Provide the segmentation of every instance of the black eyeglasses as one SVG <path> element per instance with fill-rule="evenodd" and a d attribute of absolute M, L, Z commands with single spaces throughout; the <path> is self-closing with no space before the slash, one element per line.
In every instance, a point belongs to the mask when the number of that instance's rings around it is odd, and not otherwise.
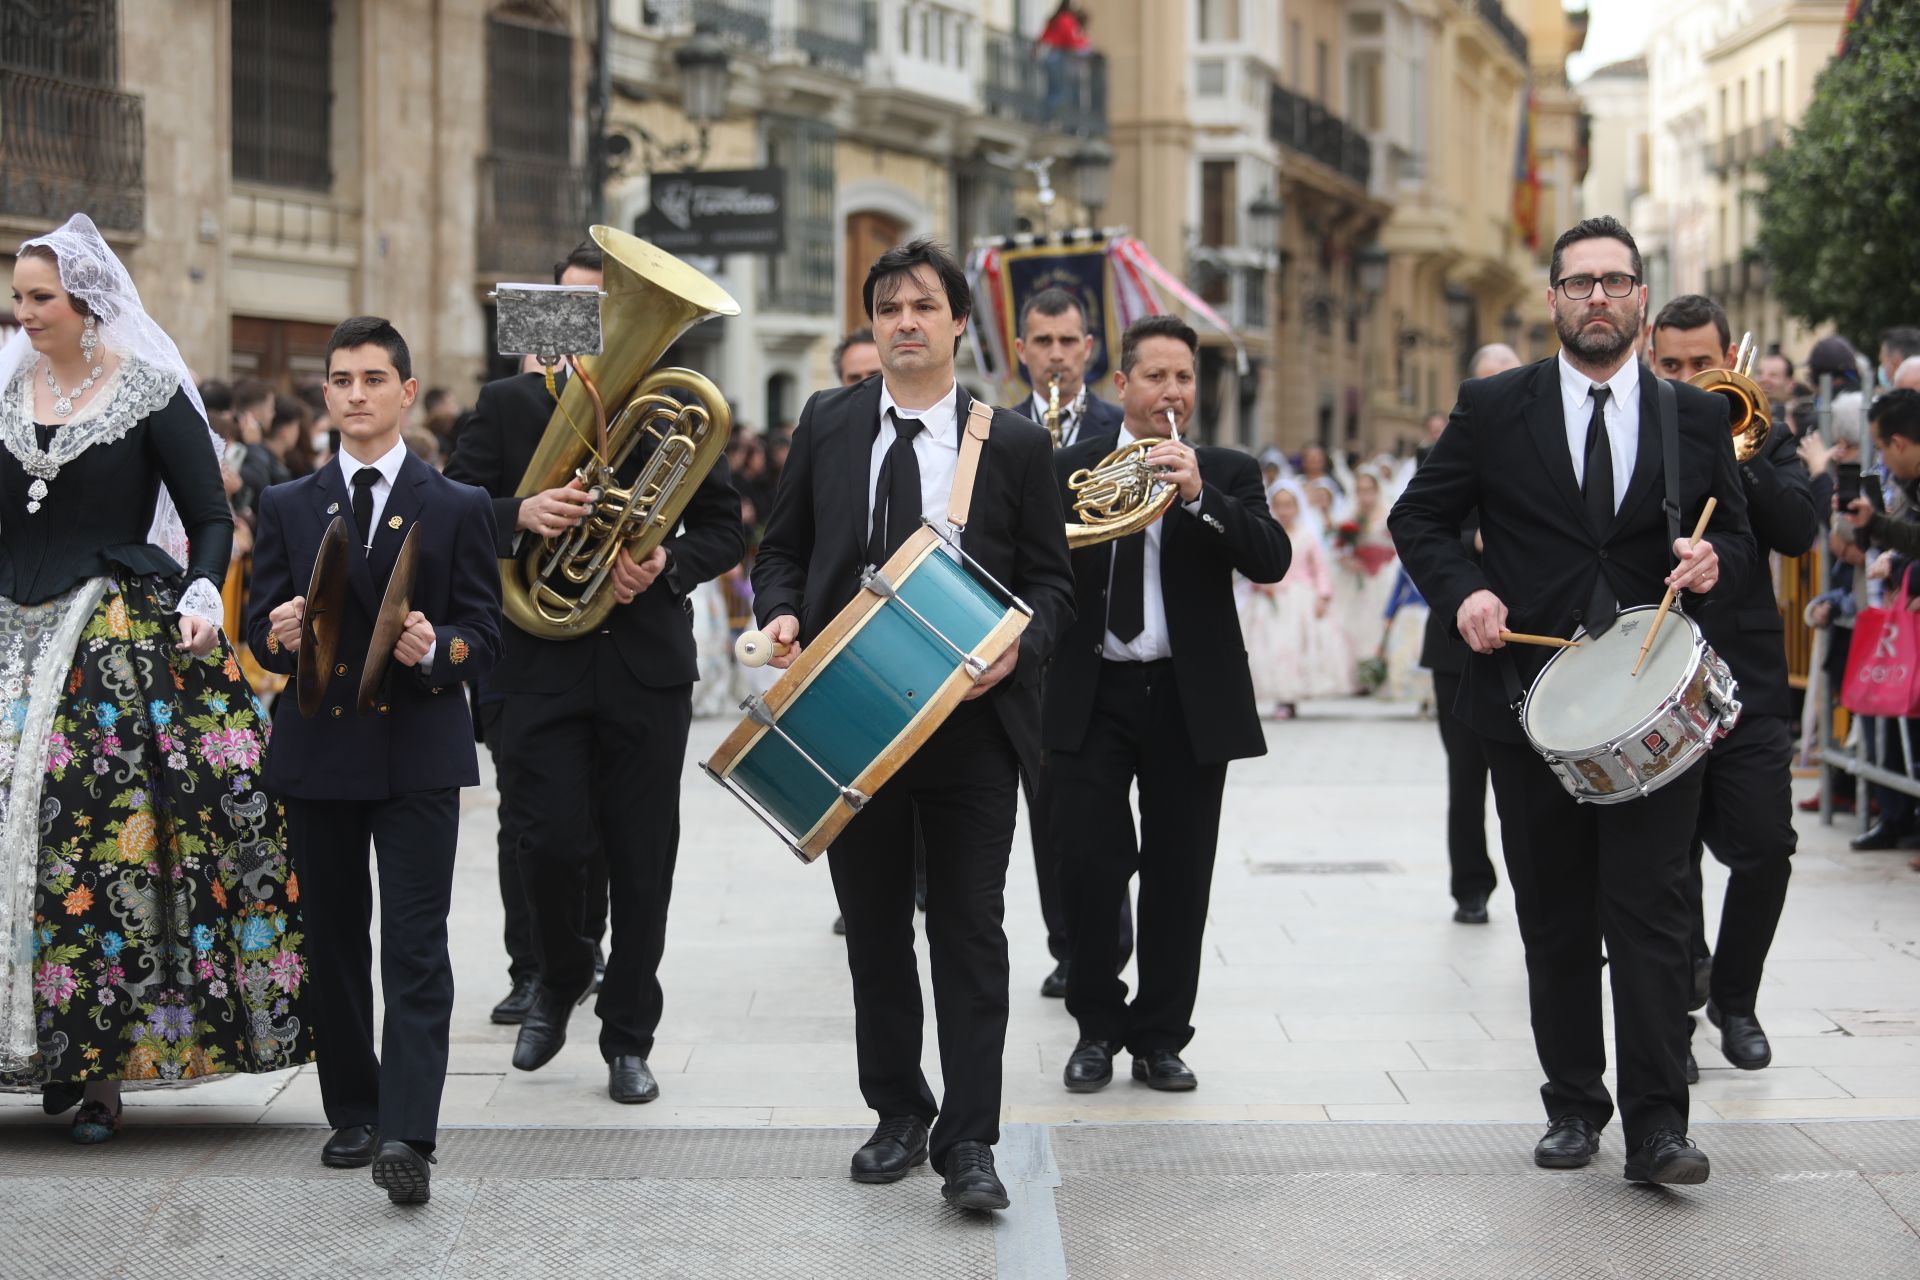
<path fill-rule="evenodd" d="M 1627 273 L 1609 273 L 1603 276 L 1579 275 L 1560 278 L 1555 284 L 1569 300 L 1584 300 L 1591 297 L 1597 279 L 1607 297 L 1620 298 L 1627 297 L 1640 282 L 1640 277 Z"/>

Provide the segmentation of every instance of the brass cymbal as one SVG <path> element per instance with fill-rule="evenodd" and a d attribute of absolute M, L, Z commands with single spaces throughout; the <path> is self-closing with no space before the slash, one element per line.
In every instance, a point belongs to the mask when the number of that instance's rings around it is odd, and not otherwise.
<path fill-rule="evenodd" d="M 363 667 L 358 699 L 358 712 L 365 715 L 380 703 L 383 679 L 410 608 L 418 554 L 419 521 L 415 521 L 409 529 L 394 563 L 374 625 L 368 652 Z"/>
<path fill-rule="evenodd" d="M 321 709 L 337 651 L 349 583 L 348 559 L 352 534 L 347 518 L 337 515 L 326 529 L 317 552 L 307 591 L 296 677 L 298 706 L 302 716 L 311 717 Z"/>

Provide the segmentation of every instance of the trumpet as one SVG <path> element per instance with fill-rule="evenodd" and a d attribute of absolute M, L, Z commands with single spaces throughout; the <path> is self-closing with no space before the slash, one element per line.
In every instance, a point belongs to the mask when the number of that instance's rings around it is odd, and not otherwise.
<path fill-rule="evenodd" d="M 1706 369 L 1687 379 L 1690 385 L 1725 396 L 1730 402 L 1730 429 L 1733 436 L 1736 461 L 1743 463 L 1755 456 L 1764 446 L 1771 428 L 1771 405 L 1768 397 L 1750 375 L 1758 350 L 1758 344 L 1749 331 L 1744 335 L 1736 354 L 1733 369 Z"/>
<path fill-rule="evenodd" d="M 1164 469 L 1150 465 L 1145 458 L 1159 440 L 1149 438 L 1134 440 L 1108 454 L 1097 466 L 1074 471 L 1066 482 L 1074 495 L 1073 508 L 1077 521 L 1065 525 L 1069 549 L 1079 549 L 1142 531 L 1164 516 L 1178 494 L 1174 485 L 1161 478 Z M 1172 410 L 1167 411 L 1171 440 L 1183 443 Z"/>

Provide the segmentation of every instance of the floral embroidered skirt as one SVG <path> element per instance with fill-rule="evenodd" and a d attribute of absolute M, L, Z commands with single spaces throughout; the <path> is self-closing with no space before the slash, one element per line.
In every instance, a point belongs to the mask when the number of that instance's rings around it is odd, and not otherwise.
<path fill-rule="evenodd" d="M 160 579 L 129 576 L 93 580 L 38 606 L 0 600 L 0 964 L 0 1082 L 16 1087 L 89 1080 L 175 1080 L 286 1068 L 312 1059 L 312 1032 L 301 1002 L 306 975 L 298 900 L 281 807 L 256 784 L 269 726 L 224 637 L 205 659 L 178 651 L 174 586 Z"/>

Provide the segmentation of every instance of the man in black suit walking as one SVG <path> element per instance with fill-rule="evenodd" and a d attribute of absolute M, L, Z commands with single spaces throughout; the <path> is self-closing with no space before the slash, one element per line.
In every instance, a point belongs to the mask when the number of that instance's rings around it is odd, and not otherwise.
<path fill-rule="evenodd" d="M 1073 294 L 1056 286 L 1033 293 L 1022 305 L 1016 349 L 1034 393 L 1011 409 L 1044 427 L 1050 402 L 1049 381 L 1058 378 L 1060 407 L 1059 445 L 1064 448 L 1083 436 L 1110 436 L 1118 431 L 1123 415 L 1118 407 L 1101 399 L 1086 385 L 1085 374 L 1094 346 L 1083 306 Z M 1021 772 L 1048 951 L 1056 964 L 1039 989 L 1042 997 L 1063 998 L 1067 992 L 1070 953 L 1068 911 L 1059 886 L 1058 856 L 1050 839 L 1044 757 L 1039 776 Z M 1134 944 L 1130 895 L 1122 897 L 1119 966 L 1123 968 Z"/>
<path fill-rule="evenodd" d="M 992 1161 L 1001 1104 L 1001 1065 L 1009 1003 L 1003 901 L 1019 771 L 1038 768 L 1040 671 L 1072 612 L 1072 584 L 1049 443 L 1044 433 L 1017 415 L 997 409 L 980 452 L 962 548 L 973 561 L 1033 610 L 1020 642 L 985 670 L 956 710 L 846 827 L 827 854 L 845 924 L 862 1094 L 881 1122 L 851 1162 L 855 1181 L 891 1183 L 931 1156 L 949 1202 L 974 1210 L 1002 1209 L 1009 1203 Z M 883 254 L 868 271 L 862 294 L 880 352 L 884 376 L 813 395 L 805 405 L 753 570 L 756 615 L 784 667 L 855 597 L 862 567 L 883 563 L 925 519 L 945 525 L 972 401 L 955 380 L 954 359 L 972 308 L 965 274 L 944 247 L 919 239 Z M 913 943 L 913 828 L 917 810 L 926 844 L 928 937 L 945 1097 L 936 1105 L 920 1066 L 923 1014 Z"/>
<path fill-rule="evenodd" d="M 413 455 L 399 439 L 403 416 L 417 394 L 406 343 L 386 320 L 355 316 L 336 327 L 326 353 L 328 407 L 343 436 L 340 455 L 318 473 L 261 491 L 247 640 L 265 670 L 295 674 L 308 602 L 304 595 L 325 530 L 344 513 L 355 527 L 347 559 L 348 589 L 336 615 L 315 624 L 333 627 L 338 645 L 319 714 L 303 717 L 293 696 L 280 698 L 262 782 L 285 800 L 319 1003 L 319 1078 L 331 1134 L 321 1160 L 334 1167 L 372 1166 L 372 1177 L 397 1204 L 427 1201 L 454 993 L 447 932 L 461 789 L 479 781 L 463 681 L 488 669 L 498 651 L 500 598 L 490 507 L 481 491 L 447 480 Z M 410 608 L 389 656 L 369 651 L 390 572 L 409 533 L 418 541 Z M 378 1059 L 373 1036 L 368 843 L 378 863 L 385 1026 Z M 364 716 L 357 707 L 364 663 L 390 657 L 378 703 Z"/>
<path fill-rule="evenodd" d="M 1722 1053 L 1734 1067 L 1753 1071 L 1769 1065 L 1772 1050 L 1755 1012 L 1765 959 L 1784 907 L 1797 839 L 1792 821 L 1791 770 L 1795 733 L 1782 618 L 1774 595 L 1772 574 L 1761 566 L 1738 594 L 1715 596 L 1699 612 L 1700 627 L 1738 681 L 1742 713 L 1732 733 L 1716 745 L 1705 761 L 1698 834 L 1692 842 L 1688 877 L 1690 948 L 1695 985 L 1692 1004 L 1705 1003 L 1708 1019 L 1721 1030 Z M 1770 431 L 1762 451 L 1738 467 L 1758 552 L 1798 557 L 1817 542 L 1824 524 L 1812 498 L 1809 475 L 1791 431 Z M 1668 302 L 1653 322 L 1648 345 L 1653 371 L 1661 377 L 1683 380 L 1707 370 L 1731 368 L 1735 352 L 1727 317 L 1719 305 L 1703 295 L 1683 295 Z M 1731 870 L 1714 951 L 1705 946 L 1701 872 L 1702 841 Z M 1690 1078 L 1698 1078 L 1691 1051 L 1687 1063 Z"/>
<path fill-rule="evenodd" d="M 1674 385 L 1677 511 L 1667 511 L 1661 385 L 1633 356 L 1646 308 L 1640 256 L 1629 232 L 1604 216 L 1578 223 L 1555 242 L 1548 299 L 1563 347 L 1558 357 L 1462 386 L 1449 425 L 1388 521 L 1403 561 L 1435 611 L 1449 617 L 1473 651 L 1456 710 L 1483 737 L 1528 966 L 1530 1004 L 1550 1129 L 1534 1151 L 1543 1168 L 1588 1164 L 1615 1106 L 1602 1080 L 1606 1064 L 1599 982 L 1604 941 L 1613 991 L 1627 1179 L 1663 1183 L 1698 1183 L 1709 1175 L 1708 1159 L 1686 1136 L 1688 1104 L 1684 1067 L 1689 976 L 1684 875 L 1704 770 L 1692 767 L 1647 797 L 1604 806 L 1577 805 L 1526 741 L 1515 711 L 1521 691 L 1545 663 L 1546 649 L 1504 647 L 1502 629 L 1567 636 L 1580 624 L 1597 633 L 1611 627 L 1620 607 L 1657 603 L 1667 585 L 1693 595 L 1738 592 L 1756 561 L 1721 397 Z M 1461 545 L 1461 524 L 1478 507 L 1483 555 L 1477 564 Z M 1704 539 L 1696 547 L 1685 536 L 1710 496 L 1719 503 Z"/>
<path fill-rule="evenodd" d="M 1171 420 L 1190 425 L 1195 406 L 1197 334 L 1179 318 L 1160 314 L 1137 321 L 1125 334 L 1116 381 L 1125 419 L 1115 432 L 1085 435 L 1055 458 L 1059 482 L 1133 440 L 1157 440 L 1147 458 L 1178 491 L 1176 504 L 1149 529 L 1073 553 L 1077 620 L 1063 639 L 1048 674 L 1044 722 L 1052 815 L 1072 944 L 1067 1004 L 1081 1035 L 1063 1074 L 1067 1089 L 1087 1093 L 1110 1083 L 1114 1054 L 1131 1050 L 1134 1078 L 1160 1090 L 1192 1090 L 1197 1078 L 1178 1055 L 1190 1040 L 1227 763 L 1266 753 L 1233 593 L 1235 571 L 1257 583 L 1278 582 L 1291 562 L 1289 538 L 1270 513 L 1258 464 L 1245 453 L 1170 440 Z M 1140 876 L 1139 990 L 1131 1004 L 1117 970 L 1119 909 L 1135 872 Z M 1142 818 L 1137 837 L 1129 792 L 1138 780 Z"/>
<path fill-rule="evenodd" d="M 587 494 L 576 484 L 550 489 L 522 500 L 517 494 L 520 475 L 509 467 L 508 454 L 523 467 L 544 434 L 556 406 L 542 372 L 530 372 L 486 383 L 454 445 L 444 473 L 450 478 L 485 489 L 492 495 L 501 558 L 511 557 L 521 538 L 576 525 L 590 506 Z M 500 801 L 497 807 L 497 865 L 504 916 L 504 943 L 509 959 L 510 992 L 492 1008 L 490 1019 L 501 1026 L 522 1023 L 539 989 L 539 950 L 520 859 L 524 842 L 515 822 L 524 806 L 508 793 L 517 778 L 510 759 L 502 759 L 501 724 L 509 694 L 492 682 L 473 682 L 480 736 L 494 758 Z M 609 912 L 605 855 L 595 837 L 587 866 L 584 934 L 595 946 L 596 982 L 604 968 L 603 941 Z M 587 239 L 554 267 L 555 284 L 599 287 L 603 281 L 603 255 L 598 245 Z M 556 391 L 564 387 L 564 369 L 554 384 Z M 508 685 L 518 683 L 509 672 Z"/>
<path fill-rule="evenodd" d="M 486 682 L 487 694 L 503 698 L 495 726 L 503 798 L 519 840 L 518 858 L 541 970 L 538 986 L 524 1016 L 512 1060 L 517 1070 L 538 1070 L 563 1048 L 571 1009 L 591 990 L 596 951 L 583 914 L 595 848 L 604 854 L 613 929 L 597 1009 L 610 1098 L 625 1105 L 651 1102 L 660 1089 L 648 1062 L 664 1003 L 659 978 L 679 836 L 679 787 L 698 671 L 688 594 L 739 562 L 746 543 L 739 502 L 723 458 L 699 483 L 676 533 L 639 562 L 622 549 L 611 574 L 615 607 L 598 631 L 568 639 L 538 638 L 507 621 L 500 659 Z M 479 402 L 490 407 L 466 427 L 448 472 L 482 486 L 497 502 L 500 558 L 516 555 L 520 537 L 554 537 L 581 521 L 592 504 L 576 482 L 520 500 L 513 497 L 546 427 L 547 413 L 527 411 L 526 402 L 550 399 L 530 374 L 489 384 Z"/>

